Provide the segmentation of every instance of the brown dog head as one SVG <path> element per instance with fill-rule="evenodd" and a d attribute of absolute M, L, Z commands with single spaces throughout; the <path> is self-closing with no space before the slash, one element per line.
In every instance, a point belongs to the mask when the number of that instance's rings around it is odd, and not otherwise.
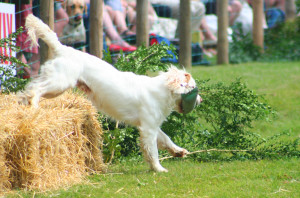
<path fill-rule="evenodd" d="M 83 17 L 84 12 L 87 10 L 86 3 L 85 5 L 85 0 L 67 0 L 66 5 L 66 10 L 69 17 L 69 22 L 72 24 L 80 24 Z"/>

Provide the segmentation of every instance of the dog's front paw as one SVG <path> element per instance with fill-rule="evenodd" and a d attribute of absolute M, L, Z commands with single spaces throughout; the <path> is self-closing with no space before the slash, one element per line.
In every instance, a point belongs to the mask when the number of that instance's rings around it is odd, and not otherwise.
<path fill-rule="evenodd" d="M 174 152 L 172 152 L 172 155 L 175 157 L 185 157 L 188 153 L 188 151 L 187 150 L 182 148 L 181 150 L 178 150 Z"/>
<path fill-rule="evenodd" d="M 168 172 L 168 170 L 161 166 L 155 166 L 157 167 L 152 167 L 152 171 L 153 170 L 156 172 Z"/>
<path fill-rule="evenodd" d="M 29 105 L 30 103 L 28 100 L 27 96 L 26 95 L 22 93 L 18 93 L 17 96 L 18 100 L 18 104 L 21 105 Z"/>

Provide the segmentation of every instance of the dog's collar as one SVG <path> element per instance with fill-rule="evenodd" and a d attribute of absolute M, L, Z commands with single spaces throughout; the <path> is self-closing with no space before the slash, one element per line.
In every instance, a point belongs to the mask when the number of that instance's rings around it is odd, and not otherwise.
<path fill-rule="evenodd" d="M 183 94 L 181 94 L 181 99 L 182 99 L 181 103 L 182 113 L 185 114 L 186 114 L 190 112 L 195 108 L 196 104 L 196 102 L 198 94 L 198 89 L 196 86 L 195 88 L 190 91 L 190 92 Z"/>
<path fill-rule="evenodd" d="M 69 24 L 72 26 L 76 27 L 80 25 L 81 25 L 82 21 L 81 20 L 78 22 L 76 22 L 69 20 Z"/>

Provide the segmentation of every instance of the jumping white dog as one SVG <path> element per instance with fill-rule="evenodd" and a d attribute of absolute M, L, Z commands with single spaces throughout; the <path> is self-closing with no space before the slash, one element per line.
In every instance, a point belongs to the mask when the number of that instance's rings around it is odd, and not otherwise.
<path fill-rule="evenodd" d="M 38 45 L 37 41 L 38 37 L 45 41 L 53 55 L 52 59 L 48 60 L 41 68 L 40 74 L 31 81 L 20 95 L 20 101 L 24 104 L 31 104 L 38 109 L 39 97 L 51 98 L 56 97 L 68 89 L 76 86 L 85 91 L 89 98 L 98 110 L 118 120 L 137 127 L 140 132 L 141 148 L 144 154 L 145 159 L 150 165 L 151 169 L 158 172 L 167 172 L 167 170 L 160 165 L 158 155 L 158 148 L 168 150 L 173 156 L 182 157 L 187 154 L 187 150 L 179 147 L 173 143 L 170 138 L 159 128 L 168 115 L 174 110 L 183 113 L 191 110 L 196 104 L 200 104 L 202 100 L 198 93 L 195 82 L 190 74 L 176 68 L 172 67 L 166 72 L 162 72 L 156 77 L 149 77 L 128 72 L 123 72 L 119 71 L 109 64 L 96 57 L 61 44 L 58 39 L 56 34 L 45 24 L 33 15 L 29 15 L 26 20 L 26 27 L 31 40 L 34 45 Z M 192 89 L 195 92 L 192 101 L 187 100 L 183 101 L 184 95 L 189 97 Z"/>

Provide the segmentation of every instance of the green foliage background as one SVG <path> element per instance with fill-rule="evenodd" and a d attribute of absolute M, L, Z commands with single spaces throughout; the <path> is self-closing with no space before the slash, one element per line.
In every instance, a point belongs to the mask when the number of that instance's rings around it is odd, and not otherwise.
<path fill-rule="evenodd" d="M 230 63 L 238 63 L 254 61 L 263 61 L 267 62 L 282 61 L 295 61 L 300 60 L 300 33 L 300 17 L 298 17 L 294 20 L 290 21 L 286 21 L 285 23 L 279 24 L 275 27 L 271 29 L 266 29 L 264 33 L 264 53 L 260 55 L 260 47 L 253 45 L 253 39 L 251 33 L 244 33 L 240 24 L 236 26 L 234 31 L 232 37 L 233 42 L 230 43 L 229 48 L 229 57 Z"/>
<path fill-rule="evenodd" d="M 0 61 L 8 61 L 12 63 L 6 67 L 4 67 L 0 66 L 0 76 L 1 88 L 1 92 L 7 93 L 12 92 L 16 92 L 19 90 L 23 89 L 28 80 L 20 78 L 24 72 L 24 70 L 19 68 L 24 67 L 28 67 L 28 65 L 22 62 L 15 57 L 14 56 L 10 57 L 5 55 L 6 54 L 0 54 Z M 0 47 L 7 47 L 5 48 L 10 49 L 14 52 L 18 52 L 20 50 L 19 49 L 16 45 L 16 40 L 15 40 L 18 34 L 20 34 L 23 30 L 21 26 L 15 33 L 9 35 L 9 37 L 0 40 Z M 17 71 L 17 75 L 15 75 L 13 71 Z"/>

